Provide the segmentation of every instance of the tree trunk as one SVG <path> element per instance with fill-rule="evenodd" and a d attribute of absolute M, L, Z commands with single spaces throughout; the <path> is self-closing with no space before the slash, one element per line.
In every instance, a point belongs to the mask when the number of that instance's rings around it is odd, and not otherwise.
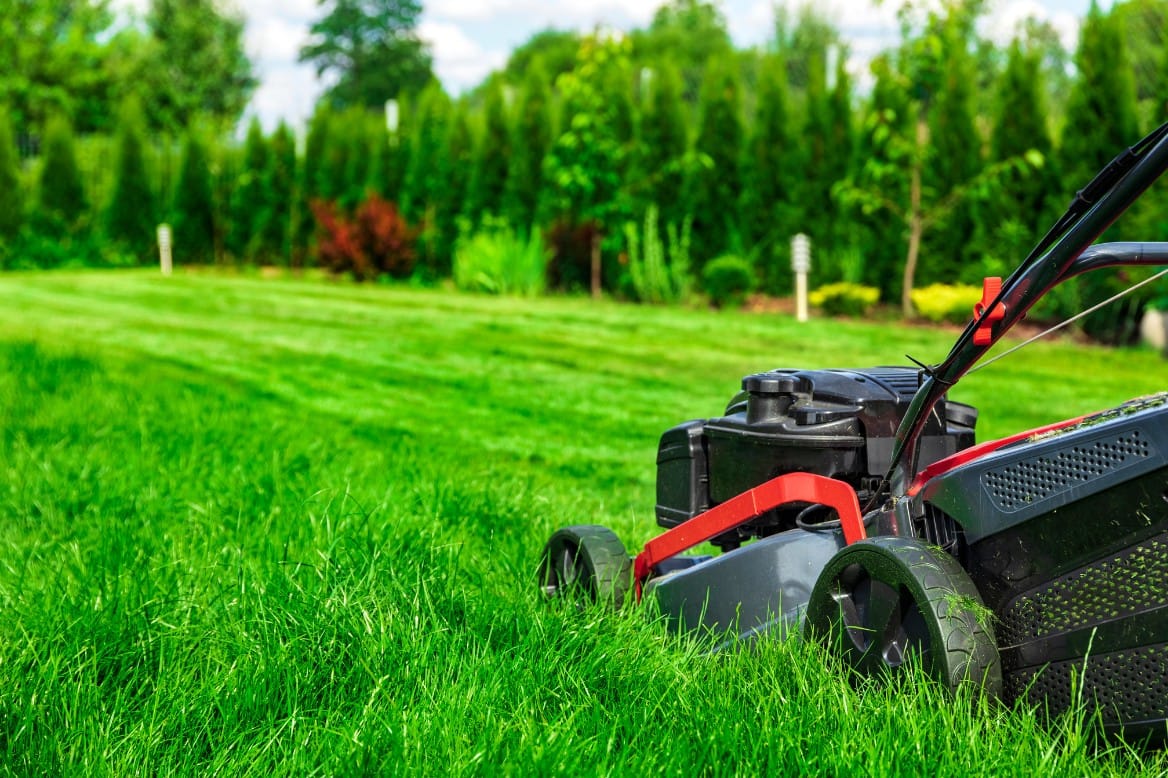
<path fill-rule="evenodd" d="M 915 315 L 911 297 L 923 234 L 922 193 L 922 174 L 923 160 L 928 128 L 924 116 L 919 116 L 916 127 L 916 152 L 911 173 L 910 192 L 910 205 L 908 217 L 909 236 L 908 249 L 902 283 L 902 315 L 907 319 Z"/>
<path fill-rule="evenodd" d="M 591 294 L 594 300 L 601 298 L 601 235 L 599 229 L 595 229 L 592 236 L 591 255 Z"/>

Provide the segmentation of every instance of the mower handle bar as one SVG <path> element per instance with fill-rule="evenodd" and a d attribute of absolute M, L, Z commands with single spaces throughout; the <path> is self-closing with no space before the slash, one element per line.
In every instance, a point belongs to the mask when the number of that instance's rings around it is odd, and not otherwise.
<path fill-rule="evenodd" d="M 1168 167 L 1168 137 L 1161 127 L 1150 147 L 1143 149 L 1129 169 L 1078 218 L 1068 224 L 1040 255 L 1025 262 L 1003 283 L 1000 292 L 966 328 L 941 363 L 924 371 L 921 384 L 898 428 L 890 465 L 885 477 L 894 498 L 903 497 L 915 477 L 919 438 L 938 401 L 1043 296 L 1058 284 L 1085 272 L 1111 266 L 1168 265 L 1168 243 L 1115 243 L 1091 245 Z M 906 512 L 901 519 L 907 522 L 908 500 L 894 499 L 897 510 Z M 975 342 L 975 332 L 988 330 L 991 337 Z M 992 321 L 989 315 L 1004 305 L 999 321 Z"/>

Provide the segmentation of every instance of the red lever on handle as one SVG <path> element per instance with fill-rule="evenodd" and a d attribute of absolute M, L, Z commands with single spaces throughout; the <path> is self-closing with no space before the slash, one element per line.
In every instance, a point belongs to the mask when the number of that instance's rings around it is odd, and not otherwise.
<path fill-rule="evenodd" d="M 1002 282 L 1001 277 L 986 277 L 983 282 L 983 293 L 981 301 L 976 303 L 973 310 L 974 320 L 980 322 L 974 333 L 973 340 L 974 345 L 990 345 L 993 341 L 993 325 L 1002 320 L 1006 314 L 1006 309 L 1004 304 L 1000 302 L 987 312 L 987 308 L 1001 292 Z"/>

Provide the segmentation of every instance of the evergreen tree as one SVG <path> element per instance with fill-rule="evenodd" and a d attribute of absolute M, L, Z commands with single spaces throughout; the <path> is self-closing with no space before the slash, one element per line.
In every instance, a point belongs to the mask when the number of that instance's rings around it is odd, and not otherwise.
<path fill-rule="evenodd" d="M 275 249 L 264 244 L 264 239 L 268 232 L 268 224 L 273 218 L 271 188 L 271 154 L 258 119 L 252 118 L 245 141 L 242 167 L 236 179 L 230 202 L 230 228 L 228 234 L 228 250 L 238 259 L 245 259 L 250 262 L 262 261 Z"/>
<path fill-rule="evenodd" d="M 534 221 L 542 183 L 542 163 L 552 141 L 551 95 L 548 78 L 540 60 L 536 59 L 530 65 L 526 73 L 517 112 L 511 156 L 504 196 L 506 217 L 516 229 L 529 229 Z"/>
<path fill-rule="evenodd" d="M 282 264 L 288 263 L 291 258 L 293 226 L 299 217 L 296 213 L 296 172 L 297 160 L 295 138 L 291 129 L 281 120 L 271 140 L 271 164 L 270 191 L 271 217 L 267 223 L 263 242 Z"/>
<path fill-rule="evenodd" d="M 706 262 L 734 248 L 739 236 L 735 208 L 741 193 L 739 163 L 743 141 L 740 89 L 735 60 L 728 58 L 719 58 L 711 62 L 701 91 L 700 120 L 696 149 L 703 159 L 688 175 L 686 199 L 693 219 L 691 251 L 696 269 L 700 271 Z"/>
<path fill-rule="evenodd" d="M 153 252 L 157 205 L 146 170 L 143 156 L 144 138 L 144 121 L 140 104 L 132 98 L 123 107 L 119 120 L 114 181 L 112 195 L 105 212 L 105 230 L 108 237 L 122 244 L 142 262 L 149 261 Z"/>
<path fill-rule="evenodd" d="M 215 246 L 216 224 L 212 177 L 208 151 L 195 130 L 189 130 L 185 138 L 181 165 L 172 208 L 172 222 L 176 260 L 180 262 L 209 263 L 215 260 Z"/>
<path fill-rule="evenodd" d="M 67 118 L 58 115 L 49 120 L 45 133 L 43 161 L 39 183 L 39 216 L 48 230 L 62 230 L 72 233 L 84 226 L 87 216 L 87 204 L 76 156 L 72 126 Z"/>
<path fill-rule="evenodd" d="M 637 152 L 636 173 L 632 178 L 641 185 L 640 209 L 656 204 L 663 224 L 674 224 L 680 227 L 687 214 L 686 204 L 679 195 L 685 184 L 684 166 L 688 145 L 688 123 L 682 97 L 681 79 L 676 68 L 666 61 L 650 76 L 648 101 L 643 111 Z"/>
<path fill-rule="evenodd" d="M 8 112 L 3 105 L 0 105 L 0 245 L 16 237 L 23 222 L 24 203 L 20 171 L 20 161 Z"/>
<path fill-rule="evenodd" d="M 413 129 L 412 152 L 407 170 L 402 202 L 404 219 L 421 227 L 419 265 L 421 270 L 435 278 L 449 269 L 448 257 L 443 254 L 453 240 L 442 232 L 448 221 L 438 217 L 448 200 L 448 180 L 451 169 L 446 147 L 450 130 L 452 103 L 437 80 L 430 83 L 420 96 Z"/>
<path fill-rule="evenodd" d="M 389 136 L 389 144 L 382 170 L 385 192 L 390 201 L 401 203 L 404 193 L 405 181 L 411 155 L 411 137 L 415 120 L 413 110 L 415 101 L 404 95 L 398 98 L 398 126 Z"/>
<path fill-rule="evenodd" d="M 949 193 L 969 184 L 982 169 L 981 142 L 975 122 L 974 109 L 976 76 L 973 59 L 969 51 L 968 28 L 959 14 L 945 18 L 939 38 L 942 46 L 940 82 L 929 113 L 931 163 L 925 169 L 924 186 L 938 193 Z M 925 242 L 919 276 L 921 283 L 952 282 L 956 279 L 975 280 L 962 275 L 963 268 L 971 268 L 974 278 L 978 275 L 976 257 L 972 251 L 977 225 L 977 204 L 970 198 L 966 198 L 951 210 L 947 217 L 937 224 Z"/>
<path fill-rule="evenodd" d="M 834 223 L 832 215 L 832 194 L 834 159 L 837 150 L 832 148 L 833 124 L 831 97 L 827 87 L 827 48 L 818 48 L 811 51 L 806 62 L 805 120 L 799 157 L 804 169 L 798 200 L 798 231 L 809 235 L 816 249 L 830 245 Z"/>
<path fill-rule="evenodd" d="M 905 203 L 909 198 L 909 180 L 901 173 L 890 176 L 879 175 L 878 171 L 902 171 L 911 164 L 901 139 L 911 136 L 916 109 L 900 75 L 894 71 L 887 55 L 882 55 L 872 62 L 872 69 L 875 79 L 865 120 L 857 141 L 857 158 L 867 161 L 866 165 L 855 173 L 856 183 L 861 189 L 879 192 L 892 203 Z M 890 217 L 885 210 L 853 208 L 842 218 L 859 232 L 857 243 L 863 247 L 862 282 L 880 288 L 883 299 L 894 299 L 900 292 L 900 273 L 906 250 L 906 226 L 903 220 Z"/>
<path fill-rule="evenodd" d="M 303 266 L 309 262 L 312 255 L 316 224 L 312 214 L 311 203 L 321 196 L 320 183 L 325 149 L 327 145 L 331 114 L 326 104 L 322 101 L 317 107 L 308 125 L 304 158 L 299 171 L 298 201 L 296 211 L 297 216 L 293 262 L 294 266 Z"/>
<path fill-rule="evenodd" d="M 1059 154 L 1060 170 L 1063 174 L 1064 198 L 1082 186 L 1120 150 L 1138 140 L 1136 92 L 1131 69 L 1126 53 L 1126 46 L 1117 17 L 1103 14 L 1094 1 L 1081 29 L 1075 63 L 1078 74 L 1067 103 L 1067 121 Z M 1116 274 L 1091 272 L 1058 290 L 1051 300 L 1057 316 L 1069 315 L 1103 300 L 1126 287 Z M 1145 296 L 1137 293 L 1119 305 L 1110 307 L 1085 319 L 1082 326 L 1089 334 L 1114 342 L 1127 340 L 1138 325 L 1138 317 L 1131 312 L 1143 304 Z M 1105 240 L 1120 240 L 1131 227 L 1141 221 L 1151 200 L 1145 197 L 1118 226 L 1108 231 Z"/>
<path fill-rule="evenodd" d="M 790 278 L 788 240 L 797 229 L 791 217 L 795 199 L 790 187 L 795 178 L 792 161 L 789 100 L 787 92 L 785 63 L 778 56 L 768 56 L 761 61 L 755 116 L 751 137 L 743 158 L 743 192 L 740 209 L 743 238 L 747 245 L 755 247 L 759 254 L 768 290 L 782 293 L 789 292 Z"/>
<path fill-rule="evenodd" d="M 1060 153 L 1061 169 L 1065 174 L 1068 189 L 1079 188 L 1112 158 L 1118 149 L 1125 147 L 1137 140 L 1136 95 L 1131 69 L 1125 53 L 1125 43 L 1115 20 L 1101 12 L 1093 1 L 1088 14 L 1081 28 L 1079 46 L 1074 60 L 1078 74 L 1067 102 L 1067 122 Z"/>
<path fill-rule="evenodd" d="M 407 169 L 401 201 L 402 213 L 408 222 L 417 223 L 427 219 L 427 213 L 433 209 L 437 200 L 444 197 L 447 171 L 445 147 L 449 131 L 451 102 L 438 80 L 429 83 L 419 97 L 416 119 L 413 128 L 412 153 Z"/>
<path fill-rule="evenodd" d="M 503 194 L 506 183 L 511 147 L 506 105 L 502 87 L 496 85 L 490 89 L 486 97 L 484 121 L 485 125 L 477 147 L 467 203 L 466 215 L 472 224 L 477 226 L 486 214 L 500 214 L 503 203 Z"/>
<path fill-rule="evenodd" d="M 1045 100 L 1046 90 L 1039 55 L 1023 49 L 1021 42 L 1016 40 L 1009 47 L 1007 64 L 998 84 L 996 112 L 991 141 L 991 154 L 994 162 L 1002 162 L 1036 152 L 1042 155 L 1042 166 L 1026 175 L 1013 171 L 1001 178 L 1001 187 L 986 217 L 992 235 L 984 252 L 993 256 L 999 266 L 986 269 L 986 275 L 1000 275 L 1010 270 L 1041 237 L 1057 215 L 1051 207 L 1060 188 L 1052 153 L 1053 145 L 1047 119 Z"/>
<path fill-rule="evenodd" d="M 438 215 L 441 226 L 441 232 L 448 242 L 439 252 L 451 257 L 459 229 L 458 218 L 464 213 L 474 155 L 474 138 L 469 107 L 464 99 L 455 106 L 446 143 L 445 155 L 448 167 L 446 198 Z"/>

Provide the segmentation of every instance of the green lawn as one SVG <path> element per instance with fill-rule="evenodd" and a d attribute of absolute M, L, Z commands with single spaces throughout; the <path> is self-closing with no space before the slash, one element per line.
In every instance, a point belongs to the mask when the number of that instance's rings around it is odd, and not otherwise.
<path fill-rule="evenodd" d="M 130 272 L 0 275 L 0 770 L 18 774 L 544 774 L 1107 775 L 1168 768 L 1165 758 L 1093 747 L 1073 720 L 1043 729 L 1035 712 L 946 699 L 925 681 L 853 688 L 810 646 L 772 641 L 745 652 L 706 657 L 701 644 L 672 637 L 642 608 L 615 614 L 544 607 L 534 586 L 538 551 L 555 527 L 605 522 L 633 548 L 653 535 L 654 459 L 658 434 L 679 421 L 719 413 L 744 374 L 781 366 L 866 366 L 941 359 L 953 334 L 895 326 L 617 305 L 577 299 L 511 300 L 327 283 Z M 982 408 L 981 440 L 1164 389 L 1165 363 L 1152 353 L 1042 344 L 974 376 L 953 395 Z"/>

